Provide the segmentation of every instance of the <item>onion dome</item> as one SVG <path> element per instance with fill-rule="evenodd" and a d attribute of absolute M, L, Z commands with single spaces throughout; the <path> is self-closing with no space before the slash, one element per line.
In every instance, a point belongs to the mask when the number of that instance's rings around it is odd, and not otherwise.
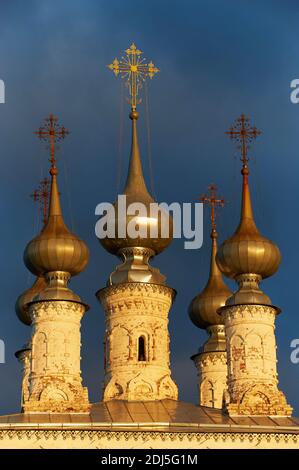
<path fill-rule="evenodd" d="M 51 179 L 51 186 L 49 212 L 47 223 L 41 233 L 28 243 L 24 253 L 24 262 L 28 269 L 34 274 L 38 276 L 55 271 L 59 271 L 68 273 L 72 276 L 79 274 L 86 266 L 88 262 L 89 252 L 85 243 L 68 229 L 63 219 L 57 182 L 57 176 L 58 172 L 56 167 L 55 152 L 55 142 L 65 137 L 68 132 L 64 127 L 58 128 L 57 119 L 52 115 L 46 119 L 47 127 L 41 127 L 37 133 L 39 137 L 50 141 L 51 155 L 51 167 L 50 171 Z"/>
<path fill-rule="evenodd" d="M 31 341 L 30 341 L 23 345 L 23 346 L 21 349 L 15 352 L 15 357 L 21 362 L 23 361 L 25 357 L 29 355 L 32 349 L 32 346 Z"/>
<path fill-rule="evenodd" d="M 107 251 L 120 257 L 125 265 L 116 273 L 111 276 L 109 283 L 133 281 L 140 282 L 161 282 L 163 277 L 148 266 L 148 260 L 155 255 L 160 253 L 170 244 L 173 234 L 172 220 L 168 212 L 162 208 L 154 211 L 152 205 L 157 209 L 157 205 L 147 189 L 143 174 L 138 143 L 137 128 L 138 113 L 136 109 L 141 100 L 138 95 L 143 83 L 147 78 L 151 79 L 159 70 L 152 61 L 148 62 L 142 56 L 142 51 L 133 44 L 125 50 L 126 57 L 116 58 L 108 67 L 115 75 L 125 79 L 129 90 L 128 100 L 131 106 L 130 118 L 132 122 L 132 142 L 129 169 L 125 189 L 114 205 L 114 209 L 106 215 L 107 224 L 115 229 L 113 236 L 99 237 L 102 245 Z M 135 203 L 135 207 L 128 207 Z M 121 196 L 126 196 L 125 201 Z"/>
<path fill-rule="evenodd" d="M 214 325 L 224 324 L 224 318 L 217 313 L 218 309 L 224 306 L 228 298 L 232 293 L 228 286 L 224 282 L 222 275 L 216 263 L 217 243 L 217 233 L 214 228 L 211 233 L 212 243 L 210 269 L 210 273 L 208 281 L 202 292 L 193 299 L 189 307 L 189 315 L 192 322 L 198 327 L 204 329 Z"/>
<path fill-rule="evenodd" d="M 237 123 L 228 134 L 233 138 L 237 135 L 241 135 L 242 145 L 242 155 L 243 167 L 241 173 L 243 177 L 241 216 L 239 225 L 235 233 L 219 247 L 217 255 L 217 262 L 222 273 L 231 278 L 236 279 L 242 275 L 250 274 L 254 274 L 260 278 L 266 278 L 274 274 L 278 269 L 281 259 L 280 251 L 274 243 L 265 237 L 261 235 L 255 224 L 251 203 L 248 178 L 249 174 L 247 152 L 247 142 L 261 133 L 254 127 L 250 127 L 247 119 L 243 114 L 237 121 Z"/>
<path fill-rule="evenodd" d="M 143 248 L 151 251 L 150 257 L 160 253 L 171 243 L 173 232 L 172 218 L 167 211 L 162 210 L 158 214 L 154 214 L 151 210 L 151 206 L 155 201 L 148 191 L 143 174 L 137 132 L 138 111 L 132 110 L 129 117 L 132 121 L 132 140 L 129 169 L 126 184 L 122 194 L 126 196 L 125 206 L 121 208 L 118 200 L 114 205 L 115 210 L 109 217 L 114 218 L 108 222 L 115 227 L 115 238 L 110 238 L 106 237 L 100 239 L 100 242 L 107 251 L 113 254 L 119 254 L 121 250 L 129 248 Z M 142 203 L 146 211 L 142 214 L 134 211 L 134 215 L 128 215 L 127 210 L 128 206 L 134 203 Z M 144 236 L 133 237 L 128 233 L 132 224 L 136 229 L 136 233 L 144 233 Z M 166 227 L 166 232 L 164 233 L 164 226 Z M 124 236 L 118 236 L 124 232 Z M 122 225 L 123 229 L 120 226 L 119 221 Z M 125 220 L 122 215 L 124 212 Z M 144 229 L 142 232 L 142 225 Z"/>
<path fill-rule="evenodd" d="M 61 210 L 60 201 L 56 178 L 57 172 L 56 168 L 51 168 L 50 173 L 52 177 L 49 213 L 48 221 L 40 234 L 27 244 L 24 254 L 24 262 L 28 269 L 35 275 L 42 275 L 48 272 L 55 271 L 62 271 L 70 273 L 73 277 L 83 271 L 87 264 L 89 255 L 87 246 L 83 241 L 69 230 L 64 222 Z"/>
<path fill-rule="evenodd" d="M 234 235 L 224 242 L 219 248 L 217 256 L 217 262 L 222 272 L 227 276 L 231 278 L 235 278 L 243 274 L 252 273 L 256 274 L 263 278 L 269 277 L 275 273 L 279 266 L 281 258 L 280 252 L 277 246 L 270 240 L 260 234 L 255 223 L 252 210 L 248 180 L 248 168 L 242 168 L 243 182 L 243 189 L 241 215 L 240 223 Z"/>
<path fill-rule="evenodd" d="M 15 310 L 18 317 L 20 321 L 26 325 L 30 326 L 32 322 L 29 312 L 28 304 L 33 301 L 36 295 L 37 295 L 43 290 L 44 290 L 47 285 L 47 283 L 44 276 L 38 276 L 32 286 L 19 296 L 16 302 L 15 306 Z"/>

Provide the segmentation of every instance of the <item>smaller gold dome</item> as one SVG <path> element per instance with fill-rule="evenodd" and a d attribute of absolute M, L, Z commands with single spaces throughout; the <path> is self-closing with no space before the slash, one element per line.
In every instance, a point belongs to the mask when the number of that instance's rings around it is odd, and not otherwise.
<path fill-rule="evenodd" d="M 70 273 L 73 276 L 79 274 L 87 265 L 89 256 L 89 252 L 85 243 L 68 229 L 65 224 L 62 215 L 56 178 L 57 174 L 56 168 L 51 168 L 50 173 L 52 177 L 50 203 L 48 220 L 44 228 L 40 234 L 27 244 L 24 254 L 24 262 L 28 269 L 34 274 L 39 276 L 52 271 L 62 271 Z"/>
<path fill-rule="evenodd" d="M 15 306 L 15 310 L 17 315 L 21 322 L 22 322 L 26 325 L 30 326 L 32 322 L 31 318 L 29 314 L 28 304 L 33 301 L 34 297 L 40 293 L 47 286 L 47 282 L 43 276 L 38 276 L 32 286 L 19 296 L 16 302 Z"/>
<path fill-rule="evenodd" d="M 216 263 L 217 243 L 216 239 L 217 235 L 216 231 L 212 231 L 211 237 L 212 239 L 212 248 L 211 255 L 210 274 L 207 284 L 201 293 L 196 296 L 192 301 L 189 307 L 189 315 L 192 322 L 198 327 L 204 329 L 213 325 L 219 325 L 224 323 L 224 318 L 217 313 L 218 309 L 224 306 L 226 301 L 232 293 L 228 286 L 224 282 L 222 275 Z"/>
<path fill-rule="evenodd" d="M 137 132 L 137 127 L 138 111 L 132 111 L 129 116 L 132 121 L 132 139 L 130 161 L 126 184 L 123 193 L 126 197 L 126 205 L 125 210 L 130 204 L 137 203 L 142 203 L 146 209 L 146 216 L 140 215 L 126 215 L 126 219 L 121 223 L 125 229 L 125 237 L 119 237 L 119 212 L 120 208 L 117 201 L 114 205 L 115 210 L 111 216 L 113 219 L 112 223 L 115 228 L 115 238 L 109 238 L 107 237 L 100 239 L 100 242 L 107 251 L 113 254 L 119 254 L 120 250 L 128 248 L 145 248 L 151 250 L 156 254 L 160 253 L 171 243 L 173 235 L 173 224 L 171 216 L 166 211 L 162 211 L 157 216 L 152 216 L 150 208 L 155 201 L 148 191 L 145 182 L 142 169 Z M 142 225 L 147 236 L 133 238 L 128 235 L 128 226 L 134 218 L 134 224 Z M 166 236 L 162 235 L 163 227 L 162 216 L 165 221 L 168 221 L 168 229 L 166 232 Z M 151 227 L 155 227 L 155 234 L 151 233 Z"/>
<path fill-rule="evenodd" d="M 248 180 L 249 171 L 246 165 L 242 170 L 243 180 L 243 187 L 241 217 L 240 223 L 234 235 L 224 242 L 218 249 L 216 260 L 221 271 L 228 277 L 236 279 L 239 276 L 245 274 L 255 274 L 265 278 L 269 277 L 277 271 L 281 260 L 280 252 L 277 246 L 271 241 L 260 234 L 257 228 L 253 217 Z"/>

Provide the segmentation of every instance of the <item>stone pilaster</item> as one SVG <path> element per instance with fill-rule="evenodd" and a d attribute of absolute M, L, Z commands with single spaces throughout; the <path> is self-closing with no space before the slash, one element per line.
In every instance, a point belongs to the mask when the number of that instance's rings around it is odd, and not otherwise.
<path fill-rule="evenodd" d="M 80 327 L 81 319 L 86 310 L 86 306 L 79 302 L 55 300 L 33 302 L 30 306 L 30 311 L 33 326 L 30 383 L 30 390 L 29 399 L 24 404 L 24 409 L 27 413 L 31 411 L 48 412 L 67 412 L 72 411 L 83 412 L 88 411 L 89 407 L 87 389 L 82 386 L 80 359 L 81 342 Z"/>
<path fill-rule="evenodd" d="M 22 366 L 22 374 L 21 397 L 21 408 L 23 411 L 24 407 L 24 404 L 28 401 L 29 397 L 29 382 L 31 366 L 31 345 L 25 345 L 21 350 L 17 351 L 15 355 Z"/>
<path fill-rule="evenodd" d="M 277 311 L 276 307 L 264 305 L 252 305 L 248 304 L 227 306 L 222 309 L 225 320 L 225 330 L 227 342 L 228 382 L 229 399 L 225 407 L 230 415 L 271 415 L 284 416 L 291 415 L 292 409 L 287 403 L 284 394 L 278 389 L 277 362 L 276 353 L 275 328 L 274 324 Z"/>
<path fill-rule="evenodd" d="M 174 292 L 171 288 L 161 285 L 146 283 L 134 283 L 130 282 L 111 286 L 99 291 L 97 295 L 105 311 L 106 332 L 105 337 L 105 378 L 103 394 L 103 400 L 117 399 L 122 400 L 160 400 L 166 398 L 177 399 L 178 395 L 177 386 L 171 377 L 168 323 L 168 314 L 173 301 Z"/>

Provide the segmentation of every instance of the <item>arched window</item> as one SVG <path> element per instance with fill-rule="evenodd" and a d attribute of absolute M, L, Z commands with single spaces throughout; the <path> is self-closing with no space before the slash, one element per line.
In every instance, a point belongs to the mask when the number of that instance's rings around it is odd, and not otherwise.
<path fill-rule="evenodd" d="M 142 336 L 140 336 L 138 340 L 138 361 L 146 361 L 145 343 L 145 338 Z"/>

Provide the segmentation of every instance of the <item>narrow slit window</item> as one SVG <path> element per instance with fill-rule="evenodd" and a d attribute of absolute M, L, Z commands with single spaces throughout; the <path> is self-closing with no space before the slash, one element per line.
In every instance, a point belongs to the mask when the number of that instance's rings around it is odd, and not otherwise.
<path fill-rule="evenodd" d="M 138 340 L 138 361 L 146 361 L 145 346 L 145 340 L 143 336 L 140 336 Z"/>

